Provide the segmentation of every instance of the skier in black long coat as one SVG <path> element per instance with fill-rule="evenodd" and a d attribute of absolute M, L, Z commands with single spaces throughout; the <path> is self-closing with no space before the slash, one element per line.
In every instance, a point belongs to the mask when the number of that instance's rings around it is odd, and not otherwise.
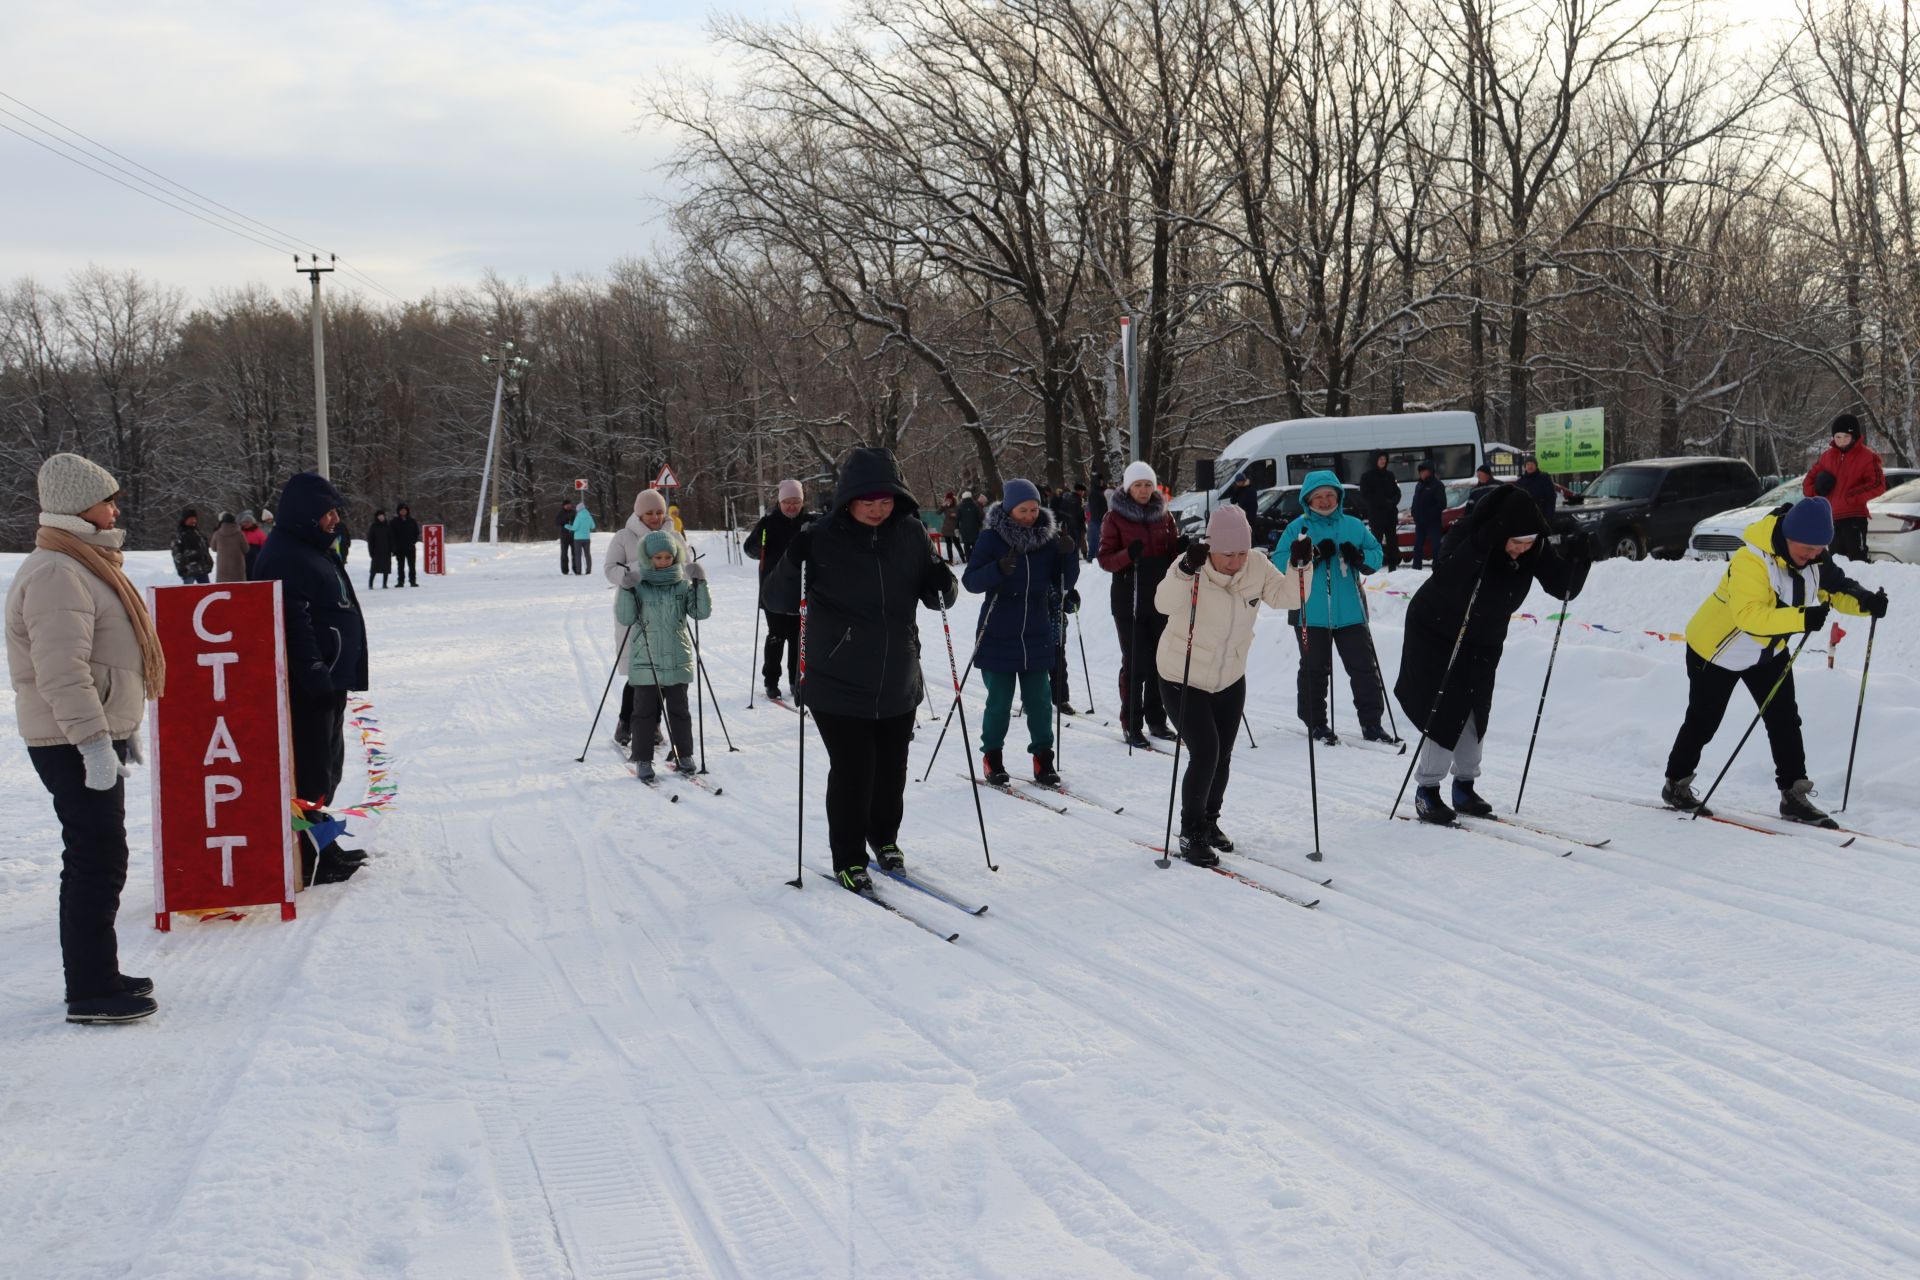
<path fill-rule="evenodd" d="M 1366 525 L 1383 547 L 1385 569 L 1392 570 L 1399 566 L 1398 533 L 1397 523 L 1401 493 L 1400 482 L 1389 466 L 1389 455 L 1384 451 L 1376 451 L 1358 484 Z"/>
<path fill-rule="evenodd" d="M 1500 485 L 1470 509 L 1445 537 L 1432 574 L 1409 602 L 1396 696 L 1412 723 L 1424 730 L 1427 739 L 1414 766 L 1416 814 L 1424 821 L 1445 824 L 1455 820 L 1455 811 L 1485 817 L 1493 809 L 1474 789 L 1509 622 L 1537 581 L 1563 601 L 1578 596 L 1590 568 L 1584 543 L 1576 538 L 1558 553 L 1549 545 L 1547 524 L 1532 499 L 1512 485 Z M 1452 771 L 1452 807 L 1440 798 L 1439 782 Z M 1460 646 L 1449 670 L 1456 639 Z"/>
<path fill-rule="evenodd" d="M 802 704 L 811 713 L 830 758 L 826 802 L 834 870 L 843 886 L 859 892 L 872 888 L 866 867 L 870 847 L 885 868 L 905 866 L 897 839 L 904 808 L 908 747 L 924 690 L 917 623 L 919 607 L 948 608 L 958 597 L 958 582 L 937 556 L 892 454 L 881 448 L 854 448 L 843 461 L 830 511 L 794 535 L 778 566 L 764 583 L 763 600 L 770 610 L 800 615 L 804 588 Z"/>

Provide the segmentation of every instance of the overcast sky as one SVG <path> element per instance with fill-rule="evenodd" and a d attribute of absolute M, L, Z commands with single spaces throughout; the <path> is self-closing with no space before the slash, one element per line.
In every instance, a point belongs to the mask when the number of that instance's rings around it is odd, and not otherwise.
<path fill-rule="evenodd" d="M 642 124 L 638 95 L 669 71 L 702 74 L 716 67 L 703 2 L 531 0 L 502 4 L 352 0 L 266 4 L 255 0 L 0 0 L 0 90 L 129 157 L 255 219 L 339 253 L 402 296 L 473 282 L 487 268 L 537 283 L 647 252 L 663 234 L 661 164 L 671 140 Z M 0 283 L 29 273 L 52 285 L 90 262 L 183 287 L 191 297 L 252 281 L 296 286 L 289 257 L 196 222 L 0 130 Z M 830 18 L 843 0 L 731 0 L 723 9 L 760 17 Z M 1742 0 L 1731 7 L 1748 22 L 1791 11 L 1794 0 Z M 17 103 L 0 97 L 0 110 L 35 119 Z M 31 132 L 19 119 L 0 113 L 0 126 Z"/>
<path fill-rule="evenodd" d="M 665 70 L 700 72 L 714 65 L 703 2 L 519 0 L 512 4 L 330 0 L 326 4 L 180 0 L 0 0 L 0 90 L 129 157 L 257 220 L 341 254 L 404 297 L 475 280 L 487 267 L 540 284 L 555 274 L 602 270 L 622 256 L 645 253 L 662 233 L 660 165 L 670 141 L 642 124 L 637 96 Z M 88 263 L 140 272 L 197 296 L 252 281 L 298 286 L 290 258 L 195 221 L 82 169 L 11 133 L 0 132 L 0 283 L 29 273 L 52 285 Z M 734 0 L 724 10 L 758 16 L 830 16 L 837 0 Z M 3 97 L 0 109 L 47 124 Z M 31 133 L 20 119 L 0 113 L 0 125 Z"/>

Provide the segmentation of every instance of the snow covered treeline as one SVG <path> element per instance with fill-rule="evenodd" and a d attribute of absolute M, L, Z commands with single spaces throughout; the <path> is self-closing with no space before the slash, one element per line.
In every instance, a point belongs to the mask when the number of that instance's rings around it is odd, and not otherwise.
<path fill-rule="evenodd" d="M 855 439 L 895 448 L 913 485 L 933 493 L 1019 471 L 1053 483 L 1115 469 L 1126 415 L 1118 387 L 1116 316 L 1131 309 L 1143 331 L 1143 434 L 1163 475 L 1262 419 L 1469 405 L 1490 437 L 1526 442 L 1537 411 L 1605 404 L 1613 458 L 1694 450 L 1748 455 L 1762 472 L 1795 469 L 1836 408 L 1859 411 L 1891 462 L 1919 455 L 1920 376 L 1907 356 L 1920 336 L 1920 224 L 1909 170 L 1920 73 L 1920 15 L 1849 0 L 1823 0 L 1794 21 L 1719 32 L 1703 5 L 1675 11 L 1652 1 L 1335 0 L 1242 4 L 1219 0 L 897 0 L 855 6 L 837 28 L 724 20 L 715 30 L 733 70 L 714 87 L 657 86 L 644 125 L 679 136 L 675 231 L 651 260 L 540 286 L 495 279 L 409 303 L 330 286 L 327 374 L 335 474 L 353 501 L 457 515 L 471 503 L 493 383 L 476 358 L 495 334 L 534 359 L 506 417 L 502 517 L 510 532 L 544 535 L 555 491 L 582 475 L 604 524 L 665 459 L 677 468 L 691 520 L 717 524 L 724 496 L 752 493 L 758 473 L 817 475 Z M 196 299 L 103 269 L 0 289 L 1 542 L 21 544 L 33 465 L 61 447 L 89 453 L 126 478 L 137 542 L 163 537 L 178 505 L 257 507 L 311 450 L 311 369 L 302 293 L 262 288 Z"/>

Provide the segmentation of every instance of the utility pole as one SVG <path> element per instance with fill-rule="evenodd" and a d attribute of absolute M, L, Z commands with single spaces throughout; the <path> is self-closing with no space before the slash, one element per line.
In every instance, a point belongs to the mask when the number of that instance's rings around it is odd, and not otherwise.
<path fill-rule="evenodd" d="M 758 491 L 756 496 L 759 514 L 762 518 L 767 514 L 764 444 L 758 414 L 758 375 L 756 370 L 749 370 L 749 396 L 751 408 L 750 427 L 754 444 Z"/>
<path fill-rule="evenodd" d="M 530 362 L 514 353 L 514 343 L 504 340 L 495 352 L 481 355 L 481 364 L 493 366 L 496 373 L 496 387 L 481 485 L 481 500 L 477 505 L 471 542 L 479 543 L 482 516 L 490 507 L 491 515 L 488 541 L 498 544 L 499 468 L 496 464 L 497 443 L 501 424 L 503 400 L 509 383 L 518 381 Z"/>
<path fill-rule="evenodd" d="M 316 450 L 316 471 L 324 477 L 330 477 L 330 464 L 326 410 L 326 391 L 324 361 L 323 319 L 320 276 L 335 270 L 334 266 L 320 267 L 317 254 L 310 255 L 310 265 L 301 266 L 299 255 L 294 254 L 296 272 L 309 275 L 312 289 L 311 317 L 314 369 Z M 335 255 L 329 254 L 329 264 L 336 260 Z"/>

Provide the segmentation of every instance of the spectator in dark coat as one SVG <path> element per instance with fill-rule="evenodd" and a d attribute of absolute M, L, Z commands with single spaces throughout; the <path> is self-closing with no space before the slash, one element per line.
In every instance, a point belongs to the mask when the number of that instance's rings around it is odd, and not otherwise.
<path fill-rule="evenodd" d="M 1362 476 L 1358 484 L 1365 523 L 1382 547 L 1385 567 L 1390 571 L 1399 565 L 1398 539 L 1398 518 L 1401 495 L 1400 482 L 1390 468 L 1388 453 L 1379 450 L 1373 455 L 1368 469 Z"/>
<path fill-rule="evenodd" d="M 973 546 L 979 537 L 983 525 L 986 502 L 985 494 L 962 494 L 956 520 L 963 558 L 970 557 Z"/>
<path fill-rule="evenodd" d="M 1258 507 L 1259 491 L 1252 483 L 1251 476 L 1245 471 L 1241 471 L 1235 478 L 1227 493 L 1227 500 L 1239 507 L 1246 517 L 1251 530 L 1258 517 Z"/>
<path fill-rule="evenodd" d="M 376 576 L 382 578 L 382 589 L 390 586 L 392 547 L 392 527 L 384 510 L 375 510 L 366 540 L 369 561 L 368 586 L 371 590 Z"/>
<path fill-rule="evenodd" d="M 310 821 L 323 822 L 345 769 L 344 719 L 349 693 L 368 688 L 368 644 L 363 614 L 334 546 L 344 501 L 329 480 L 313 472 L 292 476 L 282 495 L 277 526 L 256 561 L 255 578 L 281 581 L 289 683 L 289 704 L 296 796 L 319 809 L 306 814 Z M 303 867 L 311 884 L 345 880 L 356 871 L 366 855 L 342 849 L 332 840 L 316 851 L 310 839 L 303 841 Z"/>
<path fill-rule="evenodd" d="M 574 558 L 573 551 L 574 534 L 573 529 L 576 511 L 576 505 L 573 500 L 569 499 L 564 501 L 556 516 L 561 564 L 560 571 L 564 575 L 574 572 L 573 565 Z"/>
<path fill-rule="evenodd" d="M 171 549 L 174 567 L 183 584 L 208 584 L 213 570 L 213 556 L 206 538 L 199 532 L 197 510 L 188 507 L 182 514 Z"/>
<path fill-rule="evenodd" d="M 417 586 L 416 548 L 421 539 L 421 525 L 411 516 L 409 504 L 402 502 L 397 505 L 395 514 L 390 522 L 390 535 L 393 553 L 397 563 L 396 586 Z"/>
<path fill-rule="evenodd" d="M 1423 460 L 1417 467 L 1418 477 L 1408 506 L 1414 527 L 1411 553 L 1411 568 L 1420 570 L 1426 557 L 1437 556 L 1443 531 L 1443 516 L 1447 503 L 1446 486 L 1435 476 L 1432 462 Z"/>
<path fill-rule="evenodd" d="M 1540 471 L 1536 456 L 1529 454 L 1523 460 L 1522 475 L 1515 480 L 1514 484 L 1533 499 L 1542 516 L 1551 528 L 1558 500 L 1558 491 L 1551 477 Z"/>
<path fill-rule="evenodd" d="M 218 583 L 239 582 L 246 581 L 250 549 L 233 513 L 223 512 L 210 544 L 215 560 L 214 581 Z"/>
<path fill-rule="evenodd" d="M 1086 509 L 1088 513 L 1088 531 L 1082 559 L 1090 562 L 1099 548 L 1102 534 L 1102 523 L 1108 511 L 1105 484 L 1097 484 L 1089 491 L 1085 485 L 1076 485 L 1076 489 L 1086 493 Z"/>

